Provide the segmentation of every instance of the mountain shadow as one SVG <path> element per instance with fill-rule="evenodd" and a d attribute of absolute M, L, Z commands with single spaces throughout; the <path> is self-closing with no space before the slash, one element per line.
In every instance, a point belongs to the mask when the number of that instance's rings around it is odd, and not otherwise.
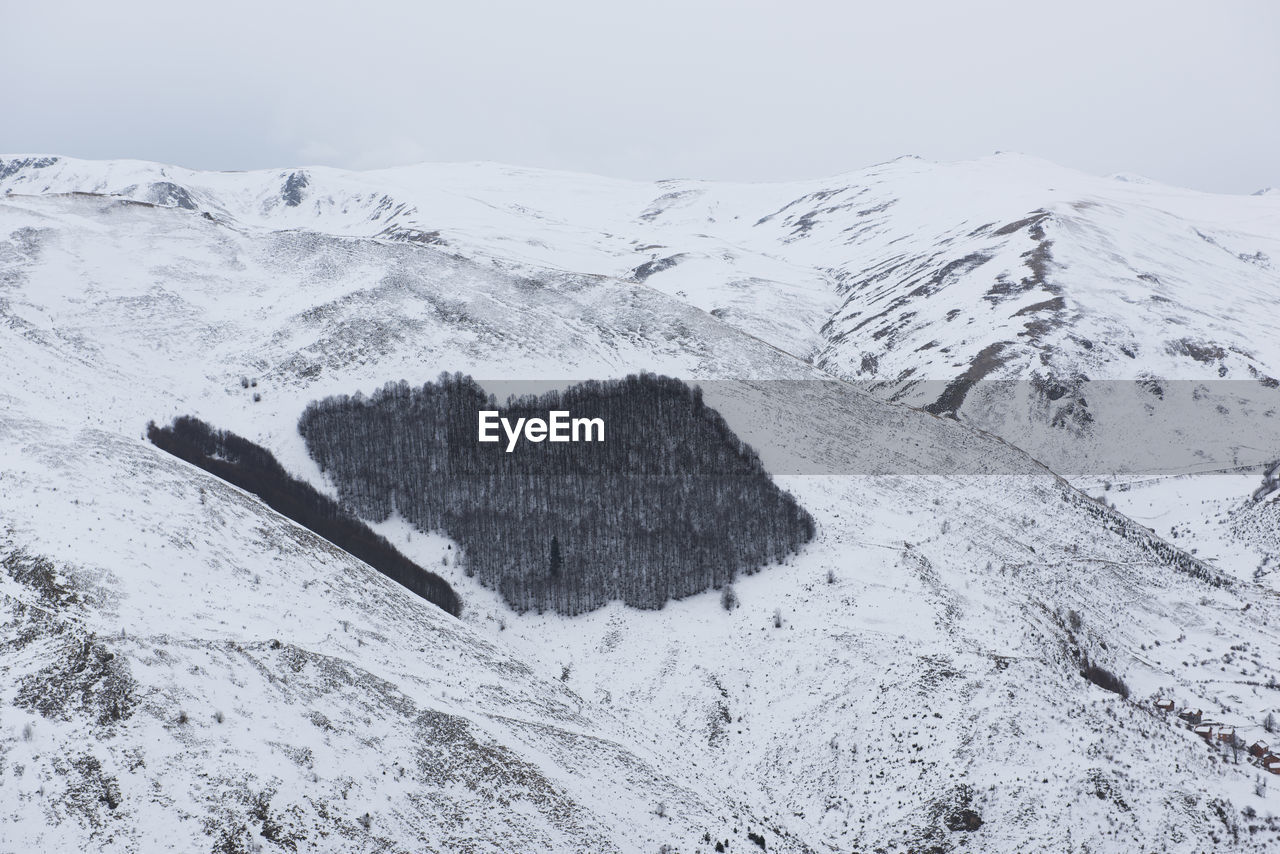
<path fill-rule="evenodd" d="M 443 374 L 437 382 L 414 388 L 403 382 L 389 384 L 371 396 L 338 396 L 309 404 L 298 424 L 309 453 L 337 486 L 341 502 L 362 517 L 381 521 L 397 511 L 421 531 L 440 530 L 462 545 L 466 572 L 500 593 L 512 609 L 580 614 L 617 599 L 638 608 L 659 608 L 668 601 L 728 584 L 739 571 L 753 572 L 794 552 L 814 536 L 814 522 L 792 497 L 775 486 L 754 451 L 737 438 L 717 411 L 704 404 L 700 390 L 675 379 L 650 375 L 583 383 L 561 391 L 510 399 L 502 408 L 468 376 Z M 478 442 L 479 411 L 496 410 L 513 424 L 517 418 L 546 418 L 552 409 L 602 421 L 603 441 L 550 442 L 519 441 L 511 450 L 501 428 L 496 442 Z"/>

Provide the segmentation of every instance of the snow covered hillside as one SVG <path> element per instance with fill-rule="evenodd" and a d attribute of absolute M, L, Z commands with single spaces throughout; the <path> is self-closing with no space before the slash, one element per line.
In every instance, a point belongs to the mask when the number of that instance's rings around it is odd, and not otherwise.
<path fill-rule="evenodd" d="M 9 416 L 5 420 L 3 625 L 2 850 L 9 851 L 219 851 L 292 850 L 487 851 L 540 850 L 656 851 L 663 844 L 763 826 L 696 767 L 652 749 L 636 733 L 491 641 L 228 486 L 136 441 L 78 426 L 73 429 Z M 669 816 L 655 815 L 657 803 L 669 804 Z"/>
<path fill-rule="evenodd" d="M 1135 176 L 1092 177 L 1025 156 L 1001 154 L 975 162 L 936 164 L 908 157 L 822 181 L 740 185 L 676 179 L 650 184 L 485 164 L 425 165 L 359 173 L 320 168 L 247 173 L 205 173 L 135 161 L 90 162 L 48 157 L 5 158 L 0 164 L 0 193 L 101 193 L 196 211 L 233 226 L 300 230 L 440 247 L 507 271 L 541 276 L 548 270 L 640 281 L 833 374 L 895 399 L 957 416 L 1013 442 L 1064 475 L 1178 472 L 1267 462 L 1280 442 L 1274 411 L 1280 401 L 1280 326 L 1274 304 L 1280 272 L 1280 197 L 1220 196 L 1167 187 Z"/>
<path fill-rule="evenodd" d="M 1015 157 L 942 167 L 907 159 L 813 187 L 639 184 L 474 165 L 349 174 L 321 169 L 210 175 L 149 164 L 0 159 L 0 514 L 5 656 L 0 702 L 0 850 L 204 850 L 673 851 L 1028 850 L 1266 850 L 1280 843 L 1280 783 L 1224 743 L 1208 744 L 1152 704 L 1165 695 L 1255 740 L 1280 702 L 1275 593 L 1203 562 L 1072 486 L 996 435 L 972 429 L 967 395 L 956 421 L 883 400 L 894 393 L 918 403 L 907 368 L 946 386 L 1001 340 L 1004 378 L 1099 361 L 1092 378 L 1135 379 L 1134 369 L 1276 373 L 1262 313 L 1213 334 L 1228 356 L 1214 363 L 1158 353 L 1180 327 L 1134 324 L 1142 358 L 1101 359 L 1130 340 L 1087 325 L 1132 321 L 1118 287 L 1093 277 L 1063 288 L 1061 321 L 1032 342 L 985 316 L 947 321 L 949 300 L 971 312 L 1021 311 L 1044 281 L 999 302 L 972 299 L 981 266 L 1026 278 L 1027 259 L 1085 195 L 1164 199 L 1233 251 L 1272 253 L 1273 199 L 1228 200 L 1076 175 Z M 563 381 L 625 375 L 645 368 L 704 383 L 707 398 L 818 522 L 818 537 L 790 562 L 738 580 L 734 610 L 714 591 L 643 612 L 615 604 L 579 618 L 514 614 L 458 566 L 451 543 L 394 519 L 378 527 L 413 559 L 446 575 L 465 602 L 456 622 L 239 492 L 143 443 L 145 422 L 191 413 L 267 446 L 293 473 L 329 490 L 295 429 L 309 400 L 459 370 L 485 380 Z M 993 260 L 950 267 L 937 288 L 856 331 L 852 328 L 898 299 L 856 279 L 898 252 L 920 252 L 912 268 L 927 279 L 960 257 L 990 250 Z M 965 324 L 943 360 L 901 343 Z M 1168 298 L 1209 317 L 1227 309 L 1176 280 Z M 1194 264 L 1249 265 L 1261 289 L 1272 269 L 1193 247 Z M 985 173 L 1004 175 L 994 199 L 964 190 Z M 1053 259 L 1098 260 L 1056 235 Z"/>

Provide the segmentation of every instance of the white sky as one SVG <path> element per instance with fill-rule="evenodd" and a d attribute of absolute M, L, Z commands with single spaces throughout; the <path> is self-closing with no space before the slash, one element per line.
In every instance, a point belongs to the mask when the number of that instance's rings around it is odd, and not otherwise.
<path fill-rule="evenodd" d="M 968 159 L 1000 150 L 1019 151 L 1099 174 L 1126 171 L 1205 190 L 1242 193 L 1280 184 L 1280 3 L 1273 0 L 978 2 L 659 0 L 621 4 L 602 0 L 551 0 L 341 3 L 203 2 L 3 2 L 0 27 L 0 152 L 150 159 L 200 168 L 233 169 L 319 164 L 363 168 L 429 160 L 488 160 L 638 178 L 691 177 L 761 180 L 827 176 L 909 153 L 936 160 Z"/>

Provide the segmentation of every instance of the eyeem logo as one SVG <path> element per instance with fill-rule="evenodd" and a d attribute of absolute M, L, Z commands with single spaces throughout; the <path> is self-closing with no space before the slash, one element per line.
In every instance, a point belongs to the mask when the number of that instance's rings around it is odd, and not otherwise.
<path fill-rule="evenodd" d="M 536 443 L 544 441 L 557 442 L 604 442 L 604 421 L 600 418 L 571 418 L 568 410 L 550 410 L 548 419 L 536 418 L 517 418 L 513 424 L 496 410 L 480 410 L 478 422 L 478 442 L 500 442 L 502 437 L 497 433 L 500 427 L 507 440 L 506 452 L 513 452 L 522 434 L 525 440 Z"/>

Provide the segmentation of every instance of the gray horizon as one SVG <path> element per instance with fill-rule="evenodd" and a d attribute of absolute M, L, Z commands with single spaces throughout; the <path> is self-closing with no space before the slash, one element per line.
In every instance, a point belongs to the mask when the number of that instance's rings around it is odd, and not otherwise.
<path fill-rule="evenodd" d="M 889 8 L 804 1 L 786 6 L 717 0 L 660 1 L 638 9 L 572 0 L 541 3 L 393 4 L 357 9 L 330 2 L 266 8 L 238 0 L 209 9 L 137 0 L 106 6 L 74 0 L 15 5 L 6 14 L 11 43 L 0 56 L 0 76 L 8 82 L 0 151 L 151 160 L 199 169 L 232 170 L 316 165 L 363 170 L 426 161 L 490 161 L 643 180 L 684 177 L 742 182 L 829 177 L 912 153 L 933 161 L 970 160 L 999 150 L 1020 152 L 1093 174 L 1136 173 L 1164 183 L 1215 192 L 1248 193 L 1280 184 L 1280 5 L 1244 0 L 1211 9 L 1187 2 L 1109 4 L 1088 0 L 1055 11 L 1006 2 L 899 4 Z"/>

